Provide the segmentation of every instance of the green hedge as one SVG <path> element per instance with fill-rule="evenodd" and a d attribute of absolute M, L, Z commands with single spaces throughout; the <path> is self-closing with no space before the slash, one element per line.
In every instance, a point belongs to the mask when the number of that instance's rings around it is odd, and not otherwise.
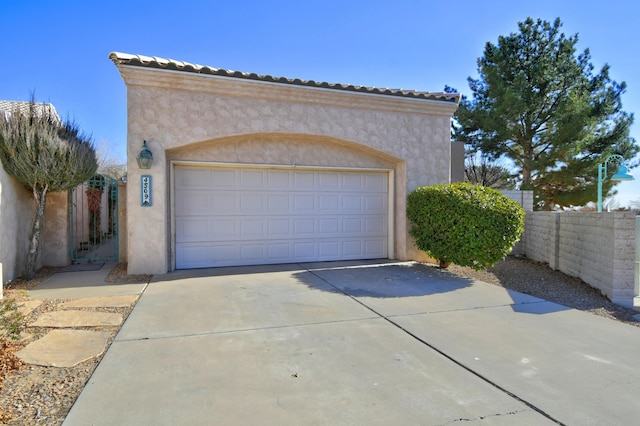
<path fill-rule="evenodd" d="M 455 183 L 416 188 L 408 197 L 407 215 L 410 222 L 410 234 L 414 239 L 418 248 L 439 261 L 441 266 L 445 267 L 450 263 L 480 269 L 493 265 L 508 255 L 524 230 L 524 210 L 519 204 L 493 189 L 468 183 Z"/>

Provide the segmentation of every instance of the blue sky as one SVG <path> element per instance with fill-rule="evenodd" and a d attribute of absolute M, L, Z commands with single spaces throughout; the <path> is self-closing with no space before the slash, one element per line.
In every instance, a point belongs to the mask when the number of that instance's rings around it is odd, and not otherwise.
<path fill-rule="evenodd" d="M 476 63 L 488 41 L 496 43 L 498 36 L 517 31 L 517 23 L 529 17 L 550 20 L 560 17 L 566 35 L 579 34 L 579 50 L 589 48 L 596 69 L 608 62 L 612 79 L 629 85 L 623 100 L 623 109 L 637 115 L 631 135 L 640 142 L 640 3 L 632 0 L 532 1 L 395 0 L 341 1 L 265 1 L 249 0 L 238 2 L 212 0 L 172 2 L 140 0 L 105 0 L 97 2 L 82 0 L 0 0 L 0 26 L 4 35 L 0 73 L 0 100 L 27 100 L 34 91 L 37 100 L 53 103 L 61 115 L 76 120 L 81 129 L 109 146 L 112 155 L 124 162 L 126 151 L 126 89 L 116 67 L 107 57 L 112 51 L 168 58 L 234 70 L 336 83 L 441 92 L 446 84 L 469 96 L 467 77 L 476 77 Z M 621 206 L 640 198 L 640 169 L 633 169 L 636 181 L 620 184 L 616 199 Z"/>

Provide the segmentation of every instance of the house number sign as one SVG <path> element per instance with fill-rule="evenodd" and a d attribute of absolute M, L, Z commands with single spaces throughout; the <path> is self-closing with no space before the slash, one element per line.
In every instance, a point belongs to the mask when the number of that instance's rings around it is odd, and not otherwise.
<path fill-rule="evenodd" d="M 147 207 L 152 205 L 152 180 L 150 175 L 141 175 L 141 206 Z"/>

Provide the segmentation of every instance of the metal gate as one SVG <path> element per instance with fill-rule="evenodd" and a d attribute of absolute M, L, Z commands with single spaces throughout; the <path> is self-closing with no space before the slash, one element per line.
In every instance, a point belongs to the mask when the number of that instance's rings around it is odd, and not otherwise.
<path fill-rule="evenodd" d="M 70 190 L 70 223 L 70 245 L 71 251 L 70 255 L 72 263 L 111 260 L 117 260 L 119 256 L 118 233 L 118 180 L 105 175 L 96 174 L 89 180 Z"/>

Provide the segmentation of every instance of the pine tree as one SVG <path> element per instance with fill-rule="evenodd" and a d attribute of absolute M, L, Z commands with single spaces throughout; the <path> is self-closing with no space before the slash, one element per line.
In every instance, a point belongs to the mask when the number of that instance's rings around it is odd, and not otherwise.
<path fill-rule="evenodd" d="M 506 157 L 513 161 L 520 176 L 522 189 L 534 189 L 537 208 L 549 210 L 566 206 L 578 206 L 597 199 L 597 166 L 611 153 L 621 154 L 626 160 L 632 158 L 640 149 L 629 135 L 629 129 L 634 117 L 622 110 L 621 96 L 625 91 L 625 82 L 619 84 L 609 78 L 609 65 L 605 66 L 595 75 L 588 49 L 576 55 L 577 34 L 569 38 L 560 32 L 561 22 L 558 18 L 553 23 L 529 18 L 518 24 L 520 32 L 499 37 L 498 44 L 486 43 L 483 57 L 478 59 L 479 79 L 468 79 L 473 99 L 464 98 L 455 116 L 454 137 L 470 145 L 493 158 Z M 605 178 L 604 185 L 605 194 L 610 191 L 614 182 Z"/>

